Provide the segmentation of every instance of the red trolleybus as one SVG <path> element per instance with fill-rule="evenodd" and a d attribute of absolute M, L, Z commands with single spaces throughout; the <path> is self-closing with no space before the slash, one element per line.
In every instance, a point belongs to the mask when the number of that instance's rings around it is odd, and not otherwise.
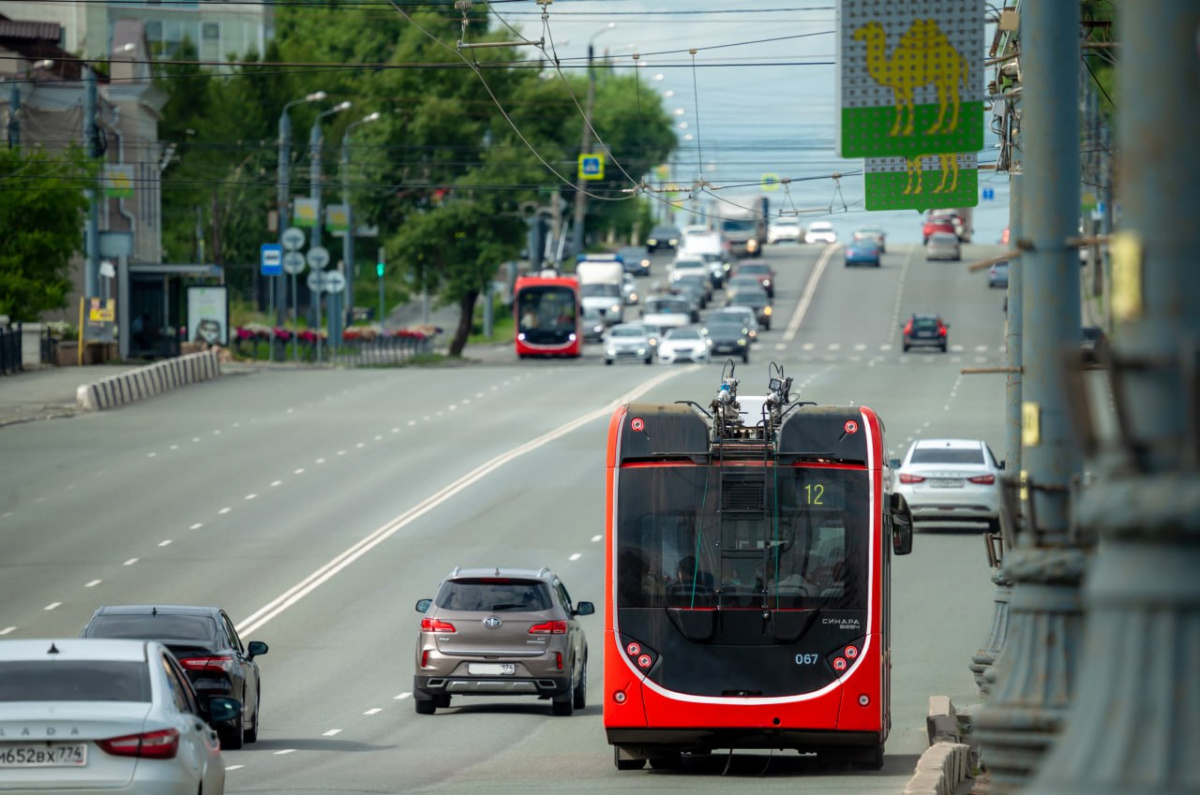
<path fill-rule="evenodd" d="M 891 494 L 881 475 L 884 462 L 883 423 L 871 409 L 789 403 L 790 380 L 774 365 L 767 397 L 739 397 L 730 363 L 719 393 L 707 411 L 695 403 L 629 404 L 616 409 L 610 424 L 607 458 L 608 530 L 603 724 L 619 770 L 675 766 L 683 754 L 730 748 L 790 749 L 869 769 L 879 769 L 890 724 L 890 556 L 911 551 L 912 517 L 901 495 Z"/>
<path fill-rule="evenodd" d="M 540 274 L 521 276 L 516 279 L 513 304 L 516 324 L 515 344 L 518 357 L 523 358 L 533 356 L 580 357 L 583 346 L 583 335 L 578 282 L 575 277 L 562 275 L 555 271 L 544 271 Z"/>

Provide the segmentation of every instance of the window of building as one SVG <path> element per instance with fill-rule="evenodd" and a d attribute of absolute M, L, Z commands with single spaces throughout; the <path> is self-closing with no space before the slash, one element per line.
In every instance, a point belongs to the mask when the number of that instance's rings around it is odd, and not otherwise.
<path fill-rule="evenodd" d="M 220 37 L 220 24 L 216 22 L 205 22 L 202 26 L 202 38 L 205 40 L 218 40 Z"/>

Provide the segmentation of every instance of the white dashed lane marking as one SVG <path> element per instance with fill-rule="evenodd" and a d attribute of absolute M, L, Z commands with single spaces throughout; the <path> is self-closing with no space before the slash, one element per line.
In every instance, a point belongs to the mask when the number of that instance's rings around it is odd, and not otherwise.
<path fill-rule="evenodd" d="M 58 607 L 62 605 L 62 602 L 54 602 L 44 607 L 44 611 L 53 611 Z"/>
<path fill-rule="evenodd" d="M 275 755 L 287 755 L 295 752 L 296 749 L 284 749 L 274 752 Z"/>
<path fill-rule="evenodd" d="M 394 697 L 394 700 L 403 700 L 411 696 L 411 692 L 403 692 Z M 8 630 L 15 629 L 15 627 Z M 5 633 L 0 633 L 1 634 Z"/>
<path fill-rule="evenodd" d="M 147 454 L 147 457 L 152 458 L 157 456 L 157 452 L 151 452 Z"/>
<path fill-rule="evenodd" d="M 568 557 L 570 561 L 577 561 L 582 557 L 582 553 L 574 553 Z"/>
<path fill-rule="evenodd" d="M 172 543 L 172 539 L 166 539 L 158 544 L 159 547 L 164 547 L 168 546 Z"/>
<path fill-rule="evenodd" d="M 257 495 L 256 493 L 251 493 L 246 495 L 244 499 L 248 501 L 254 499 L 258 496 Z"/>
<path fill-rule="evenodd" d="M 0 636 L 4 636 L 9 634 L 18 628 L 14 626 L 10 626 L 0 630 Z"/>
<path fill-rule="evenodd" d="M 127 560 L 122 564 L 125 566 L 131 566 L 135 564 L 140 559 L 136 558 L 131 558 Z"/>
<path fill-rule="evenodd" d="M 227 514 L 231 511 L 231 507 L 223 507 L 218 511 L 219 515 L 223 515 Z"/>
<path fill-rule="evenodd" d="M 382 708 L 373 708 L 365 711 L 363 714 L 368 716 L 377 714 L 382 711 Z"/>
<path fill-rule="evenodd" d="M 324 732 L 322 736 L 330 737 L 339 734 L 343 730 L 334 728 Z"/>
<path fill-rule="evenodd" d="M 244 768 L 244 765 L 226 765 L 225 769 L 227 772 L 237 770 Z"/>
<path fill-rule="evenodd" d="M 305 470 L 303 469 L 305 468 L 298 468 L 293 471 L 293 474 L 298 475 L 303 474 Z"/>
<path fill-rule="evenodd" d="M 591 540 L 594 543 L 599 542 L 603 539 L 602 535 L 597 534 L 592 537 Z"/>
<path fill-rule="evenodd" d="M 91 588 L 101 584 L 102 580 L 100 579 L 95 579 L 85 584 L 85 588 Z"/>
<path fill-rule="evenodd" d="M 323 464 L 327 461 L 326 460 L 325 458 L 319 458 L 315 460 L 317 464 Z"/>
<path fill-rule="evenodd" d="M 276 480 L 271 483 L 271 487 L 277 487 L 281 485 L 282 485 L 283 481 L 281 480 Z"/>
<path fill-rule="evenodd" d="M 200 523 L 198 522 L 193 524 L 189 527 L 189 530 L 197 530 L 202 528 L 204 523 Z"/>

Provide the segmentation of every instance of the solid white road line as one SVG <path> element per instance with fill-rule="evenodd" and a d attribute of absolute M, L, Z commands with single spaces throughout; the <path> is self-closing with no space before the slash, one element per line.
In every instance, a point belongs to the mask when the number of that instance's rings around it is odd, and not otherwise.
<path fill-rule="evenodd" d="M 18 628 L 15 626 L 10 626 L 0 630 L 0 636 L 4 636 L 9 634 Z"/>
<path fill-rule="evenodd" d="M 837 244 L 830 244 L 821 255 L 809 278 L 801 298 L 783 336 L 783 343 L 790 343 L 795 337 L 814 296 L 821 277 L 832 256 L 839 248 Z"/>
<path fill-rule="evenodd" d="M 264 606 L 243 619 L 236 627 L 239 633 L 252 633 L 312 592 L 355 561 L 405 527 L 509 462 L 536 450 L 590 423 L 610 415 L 617 406 L 635 400 L 661 384 L 679 375 L 698 371 L 702 366 L 692 365 L 684 368 L 668 370 L 651 378 L 607 405 L 576 418 L 534 439 L 497 456 L 454 481 L 381 527 L 372 532 Z"/>

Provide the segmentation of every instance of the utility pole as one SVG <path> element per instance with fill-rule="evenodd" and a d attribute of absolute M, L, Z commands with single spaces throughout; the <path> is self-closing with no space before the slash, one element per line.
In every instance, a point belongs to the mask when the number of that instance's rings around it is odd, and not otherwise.
<path fill-rule="evenodd" d="M 1023 522 L 1015 548 L 1005 552 L 1003 573 L 1013 582 L 1007 641 L 994 666 L 997 686 L 975 723 L 997 795 L 1007 795 L 1026 785 L 1063 727 L 1067 710 L 1077 691 L 1077 663 L 1082 651 L 1082 617 L 1079 588 L 1086 562 L 1085 549 L 1070 520 L 1071 496 L 1078 488 L 1083 461 L 1072 433 L 1073 411 L 1062 375 L 1066 355 L 1080 356 L 1080 286 L 1078 253 L 1066 241 L 1075 237 L 1080 209 L 1079 3 L 1038 0 L 1021 8 L 1022 124 L 1022 171 L 1029 183 L 1020 188 L 1022 238 L 1015 243 L 1022 250 L 1022 444 L 1020 484 Z"/>
<path fill-rule="evenodd" d="M 1086 649 L 1067 729 L 1030 790 L 1037 794 L 1128 793 L 1167 795 L 1197 792 L 1200 685 L 1195 673 L 1200 621 L 1200 345 L 1200 281 L 1193 256 L 1194 222 L 1200 207 L 1194 187 L 1200 179 L 1200 152 L 1195 148 L 1194 131 L 1200 128 L 1200 104 L 1179 99 L 1200 93 L 1200 65 L 1195 47 L 1200 8 L 1193 0 L 1118 5 L 1117 40 L 1123 44 L 1116 77 L 1120 107 L 1122 229 L 1112 243 L 1112 305 L 1116 331 L 1105 373 L 1119 423 L 1100 439 L 1096 412 L 1086 412 L 1080 437 L 1098 481 L 1083 493 L 1077 516 L 1079 524 L 1102 538 L 1088 575 Z M 1163 74 L 1172 76 L 1170 91 L 1161 84 Z M 1095 401 L 1103 413 L 1108 395 Z"/>
<path fill-rule="evenodd" d="M 283 234 L 291 226 L 290 209 L 290 156 L 292 132 L 286 104 L 279 118 L 278 162 L 277 169 L 277 223 L 278 243 L 283 246 Z M 271 277 L 271 286 L 274 306 L 277 310 L 272 321 L 271 342 L 271 349 L 274 350 L 274 326 L 280 326 L 286 316 L 286 286 L 287 282 L 286 278 Z M 298 320 L 294 317 L 293 324 Z"/>
<path fill-rule="evenodd" d="M 85 297 L 98 297 L 100 241 L 99 234 L 99 196 L 95 187 L 89 187 L 84 190 L 89 203 L 85 232 Z M 90 65 L 84 64 L 83 68 L 84 86 L 83 108 L 85 145 L 87 154 L 91 160 L 99 157 L 97 117 L 97 92 L 96 77 Z"/>
<path fill-rule="evenodd" d="M 591 36 L 588 43 L 588 88 L 586 98 L 585 111 L 580 154 L 590 154 L 592 142 L 592 120 L 595 96 L 596 78 L 594 67 L 594 41 L 596 37 L 616 27 L 616 23 L 609 23 L 606 27 Z M 571 258 L 573 260 L 583 253 L 585 243 L 586 183 L 581 172 L 577 177 L 574 211 L 574 226 L 572 232 Z"/>

